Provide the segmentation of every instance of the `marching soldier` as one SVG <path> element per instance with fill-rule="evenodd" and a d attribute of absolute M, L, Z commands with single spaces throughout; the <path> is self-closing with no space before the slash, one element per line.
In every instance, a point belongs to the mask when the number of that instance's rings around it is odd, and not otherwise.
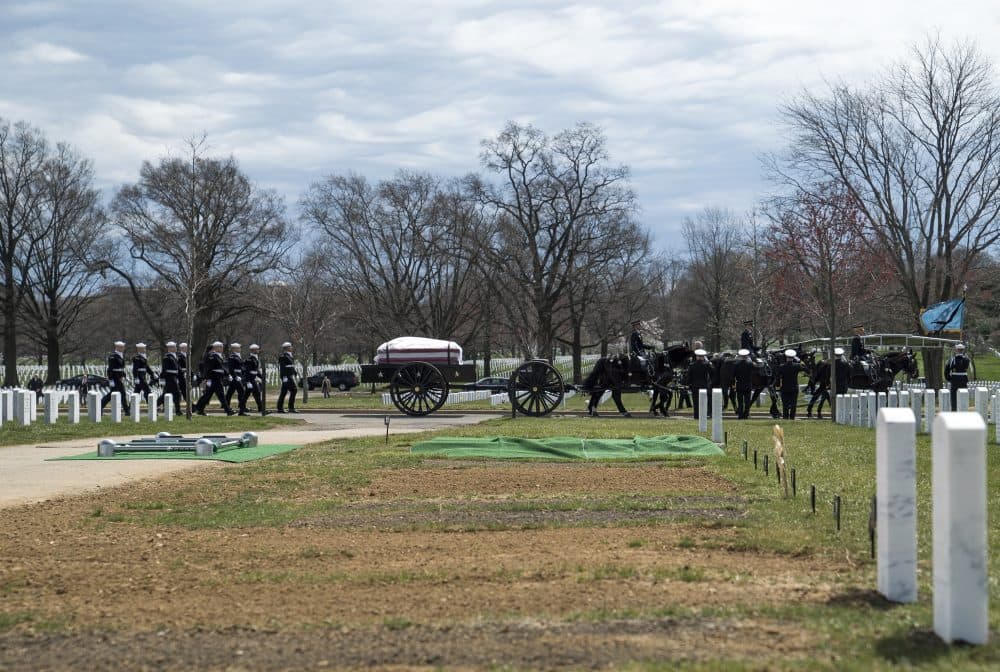
<path fill-rule="evenodd" d="M 295 399 L 297 392 L 295 377 L 298 375 L 294 365 L 294 361 L 292 351 L 292 345 L 289 341 L 282 344 L 283 351 L 279 358 L 279 373 L 281 380 L 281 387 L 277 402 L 277 413 L 285 413 L 284 404 L 286 393 L 289 395 L 288 410 L 289 413 L 298 413 L 294 407 Z"/>
<path fill-rule="evenodd" d="M 188 359 L 188 344 L 185 342 L 181 342 L 178 347 L 179 351 L 176 355 L 178 370 L 178 383 L 181 396 L 186 403 L 188 398 L 187 391 Z"/>
<path fill-rule="evenodd" d="M 950 382 L 950 389 L 951 411 L 957 410 L 957 393 L 958 389 L 967 388 L 968 384 L 968 370 L 971 364 L 971 360 L 965 353 L 965 345 L 959 342 L 955 347 L 955 353 L 945 366 L 945 378 Z"/>
<path fill-rule="evenodd" d="M 206 415 L 205 409 L 213 394 L 216 395 L 224 411 L 230 416 L 236 414 L 231 409 L 225 397 L 223 389 L 226 369 L 222 354 L 223 343 L 217 340 L 211 345 L 211 349 L 206 353 L 204 361 L 204 369 L 206 378 L 205 390 L 197 402 L 195 412 L 199 415 Z"/>
<path fill-rule="evenodd" d="M 694 418 L 699 418 L 700 396 L 699 391 L 702 389 L 710 389 L 714 368 L 707 358 L 707 352 L 700 348 L 695 351 L 696 360 L 690 364 L 688 372 L 690 383 L 691 397 L 693 401 L 693 408 Z M 708 413 L 708 417 L 711 417 L 711 407 L 709 404 Z"/>
<path fill-rule="evenodd" d="M 161 364 L 161 370 L 159 378 L 164 381 L 163 389 L 157 403 L 158 407 L 163 405 L 166 394 L 171 394 L 176 414 L 180 415 L 180 404 L 181 394 L 179 384 L 180 370 L 178 361 L 177 346 L 174 341 L 168 341 L 166 345 L 167 351 L 164 355 Z"/>
<path fill-rule="evenodd" d="M 241 344 L 233 342 L 230 346 L 230 351 L 227 362 L 228 373 L 230 377 L 230 382 L 226 397 L 227 404 L 231 406 L 231 402 L 234 392 L 237 396 L 239 410 L 238 415 L 245 416 L 249 415 L 246 410 L 246 388 L 243 381 L 244 369 L 244 363 L 241 354 Z"/>
<path fill-rule="evenodd" d="M 136 353 L 132 359 L 132 371 L 134 386 L 133 392 L 140 394 L 143 399 L 147 399 L 151 392 L 147 379 L 149 371 L 146 349 L 146 344 L 141 342 L 136 344 Z"/>
<path fill-rule="evenodd" d="M 798 376 L 804 367 L 797 361 L 795 350 L 787 348 L 784 352 L 786 360 L 778 369 L 777 373 L 782 401 L 782 414 L 784 419 L 795 419 L 799 389 Z"/>
<path fill-rule="evenodd" d="M 122 401 L 122 408 L 127 415 L 130 411 L 130 406 L 124 383 L 126 371 L 125 367 L 124 352 L 125 343 L 121 341 L 115 341 L 114 346 L 114 350 L 109 356 L 107 360 L 107 376 L 109 380 L 109 391 L 104 396 L 101 401 L 101 409 L 102 411 L 110 400 L 112 392 L 118 392 Z"/>
<path fill-rule="evenodd" d="M 751 350 L 743 348 L 738 351 L 739 358 L 734 367 L 734 374 L 736 394 L 736 410 L 738 419 L 749 419 L 752 385 L 753 364 L 750 360 Z"/>
<path fill-rule="evenodd" d="M 246 408 L 246 398 L 252 395 L 257 405 L 257 409 L 262 416 L 267 414 L 264 407 L 262 392 L 262 384 L 263 380 L 259 358 L 259 347 L 256 343 L 249 346 L 250 355 L 243 362 L 244 382 L 246 390 L 245 395 L 244 408 Z"/>

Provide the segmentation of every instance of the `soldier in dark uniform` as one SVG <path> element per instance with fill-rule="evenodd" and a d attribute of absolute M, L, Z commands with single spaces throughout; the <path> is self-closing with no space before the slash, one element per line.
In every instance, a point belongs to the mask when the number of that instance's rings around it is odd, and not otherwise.
<path fill-rule="evenodd" d="M 207 352 L 203 363 L 206 378 L 205 389 L 196 405 L 195 412 L 199 415 L 205 415 L 205 409 L 214 393 L 227 415 L 235 415 L 226 400 L 223 389 L 226 372 L 225 362 L 222 353 L 223 344 L 219 341 L 212 343 L 211 349 Z"/>
<path fill-rule="evenodd" d="M 850 376 L 850 367 L 843 357 L 845 350 L 837 346 L 834 350 L 834 377 L 835 395 L 847 394 Z M 807 417 L 812 417 L 813 406 L 818 403 L 817 419 L 822 419 L 822 409 L 824 402 L 830 402 L 829 380 L 818 381 L 818 389 L 809 402 L 807 409 Z"/>
<path fill-rule="evenodd" d="M 864 359 L 868 351 L 864 347 L 862 337 L 864 336 L 865 332 L 863 325 L 857 325 L 853 328 L 855 332 L 851 342 L 851 358 L 852 362 L 858 362 Z"/>
<path fill-rule="evenodd" d="M 752 331 L 753 321 L 746 321 L 743 323 L 745 327 L 740 337 L 740 349 L 747 349 L 754 356 L 757 352 L 757 348 L 755 345 Z"/>
<path fill-rule="evenodd" d="M 784 419 L 795 419 L 797 402 L 799 390 L 798 376 L 804 369 L 797 359 L 794 350 L 788 348 L 784 353 L 786 360 L 778 369 L 777 375 L 782 401 L 782 415 Z"/>
<path fill-rule="evenodd" d="M 281 381 L 281 387 L 277 402 L 277 413 L 286 413 L 283 407 L 286 394 L 289 394 L 288 409 L 288 413 L 299 413 L 294 409 L 295 398 L 297 393 L 296 378 L 298 374 L 295 368 L 292 350 L 292 345 L 289 341 L 282 344 L 283 351 L 279 358 L 279 373 Z"/>
<path fill-rule="evenodd" d="M 125 367 L 124 350 L 125 343 L 117 340 L 114 344 L 115 349 L 109 356 L 107 360 L 107 376 L 109 380 L 109 390 L 104 396 L 101 401 L 101 408 L 102 412 L 110 400 L 112 393 L 118 392 L 122 401 L 122 407 L 125 414 L 130 413 L 130 408 L 129 399 L 125 389 L 125 379 L 126 371 Z"/>
<path fill-rule="evenodd" d="M 256 403 L 258 412 L 262 415 L 266 415 L 267 413 L 264 407 L 262 393 L 263 379 L 259 357 L 259 347 L 256 343 L 249 346 L 250 355 L 243 362 L 244 382 L 246 390 L 246 397 L 253 396 Z M 244 402 L 244 409 L 246 406 L 246 399 Z"/>
<path fill-rule="evenodd" d="M 187 393 L 188 359 L 188 344 L 185 342 L 181 342 L 178 347 L 179 351 L 176 356 L 178 368 L 178 384 L 181 398 L 186 402 L 188 398 Z"/>
<path fill-rule="evenodd" d="M 636 320 L 631 323 L 632 331 L 629 337 L 629 349 L 630 355 L 638 360 L 641 368 L 645 370 L 649 379 L 652 380 L 653 376 L 653 364 L 651 356 L 652 349 L 643 342 L 641 334 L 641 321 Z"/>
<path fill-rule="evenodd" d="M 689 375 L 694 417 L 699 419 L 700 393 L 701 389 L 710 389 L 712 379 L 714 372 L 714 368 L 707 358 L 707 352 L 701 348 L 695 351 L 696 358 L 689 367 Z M 709 405 L 707 412 L 707 417 L 711 417 L 711 406 Z"/>
<path fill-rule="evenodd" d="M 149 368 L 146 351 L 146 344 L 137 342 L 136 347 L 137 352 L 132 359 L 132 371 L 134 386 L 133 392 L 140 394 L 143 399 L 147 399 L 151 392 L 147 379 L 149 372 Z"/>
<path fill-rule="evenodd" d="M 734 367 L 734 375 L 736 394 L 736 410 L 738 419 L 749 419 L 752 384 L 753 365 L 750 359 L 751 351 L 747 348 L 743 348 L 738 351 L 739 358 Z"/>
<path fill-rule="evenodd" d="M 250 414 L 246 411 L 246 389 L 243 378 L 244 374 L 244 364 L 241 353 L 241 344 L 233 342 L 230 346 L 230 351 L 227 362 L 228 373 L 230 378 L 230 382 L 226 396 L 227 403 L 231 405 L 232 398 L 235 392 L 238 402 L 238 414 L 242 416 L 246 416 Z"/>
<path fill-rule="evenodd" d="M 175 341 L 168 341 L 166 345 L 167 351 L 162 358 L 161 367 L 159 378 L 164 382 L 162 392 L 157 402 L 158 408 L 164 404 L 164 399 L 166 394 L 171 394 L 174 407 L 176 414 L 180 415 L 180 404 L 181 394 L 179 386 L 180 371 L 178 362 L 177 347 Z"/>
<path fill-rule="evenodd" d="M 955 346 L 955 353 L 945 366 L 945 378 L 950 382 L 950 389 L 951 411 L 957 410 L 957 389 L 968 388 L 968 371 L 971 364 L 971 360 L 965 353 L 965 348 L 964 344 L 960 343 Z"/>

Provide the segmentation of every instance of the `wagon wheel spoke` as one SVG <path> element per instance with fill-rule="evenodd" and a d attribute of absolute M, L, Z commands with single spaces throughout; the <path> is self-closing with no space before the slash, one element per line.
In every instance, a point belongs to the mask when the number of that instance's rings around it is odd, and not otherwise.
<path fill-rule="evenodd" d="M 534 360 L 522 364 L 511 376 L 508 385 L 512 405 L 520 412 L 526 415 L 536 417 L 547 415 L 561 403 L 564 393 L 563 381 L 557 370 L 545 361 Z"/>
<path fill-rule="evenodd" d="M 390 385 L 392 401 L 401 412 L 413 416 L 423 416 L 438 410 L 447 398 L 448 390 L 448 382 L 437 368 L 425 362 L 413 362 L 400 367 L 394 374 Z"/>

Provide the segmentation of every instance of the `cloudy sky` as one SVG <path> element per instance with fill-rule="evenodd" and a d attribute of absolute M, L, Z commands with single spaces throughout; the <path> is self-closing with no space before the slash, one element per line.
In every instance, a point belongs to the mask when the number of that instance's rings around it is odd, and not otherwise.
<path fill-rule="evenodd" d="M 821 90 L 826 79 L 862 82 L 936 30 L 947 40 L 972 38 L 997 63 L 1000 4 L 986 1 L 942 3 L 938 0 L 765 0 L 698 0 L 651 2 L 561 2 L 553 0 L 441 0 L 417 1 L 139 0 L 77 2 L 1 0 L 0 21 L 0 118 L 29 121 L 55 140 L 66 140 L 94 160 L 100 183 L 109 195 L 120 184 L 135 180 L 142 161 L 181 151 L 184 139 L 207 134 L 211 154 L 234 154 L 251 178 L 284 194 L 293 216 L 300 193 L 321 175 L 352 170 L 380 180 L 402 167 L 451 176 L 478 170 L 479 141 L 496 134 L 507 120 L 527 121 L 552 134 L 585 119 L 605 128 L 613 161 L 630 165 L 645 222 L 661 247 L 681 246 L 677 232 L 684 218 L 711 204 L 745 212 L 767 191 L 758 156 L 783 146 L 775 108 L 804 87 Z"/>

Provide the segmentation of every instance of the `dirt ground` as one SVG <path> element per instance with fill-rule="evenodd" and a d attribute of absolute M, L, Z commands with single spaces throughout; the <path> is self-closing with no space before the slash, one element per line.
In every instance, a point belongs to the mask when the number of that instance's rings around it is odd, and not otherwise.
<path fill-rule="evenodd" d="M 167 493 L 195 492 L 212 474 L 184 472 L 94 495 L 66 498 L 5 510 L 0 527 L 0 645 L 0 670 L 75 669 L 291 669 L 337 667 L 399 669 L 453 668 L 598 669 L 644 662 L 735 660 L 754 667 L 812 656 L 820 643 L 793 622 L 725 616 L 727 607 L 828 601 L 843 567 L 813 558 L 740 551 L 735 539 L 746 504 L 732 485 L 697 467 L 670 467 L 655 463 L 622 466 L 522 463 L 494 465 L 427 460 L 421 467 L 382 471 L 370 485 L 349 491 L 344 506 L 309 513 L 281 526 L 191 530 L 130 519 L 127 503 L 169 500 Z"/>

